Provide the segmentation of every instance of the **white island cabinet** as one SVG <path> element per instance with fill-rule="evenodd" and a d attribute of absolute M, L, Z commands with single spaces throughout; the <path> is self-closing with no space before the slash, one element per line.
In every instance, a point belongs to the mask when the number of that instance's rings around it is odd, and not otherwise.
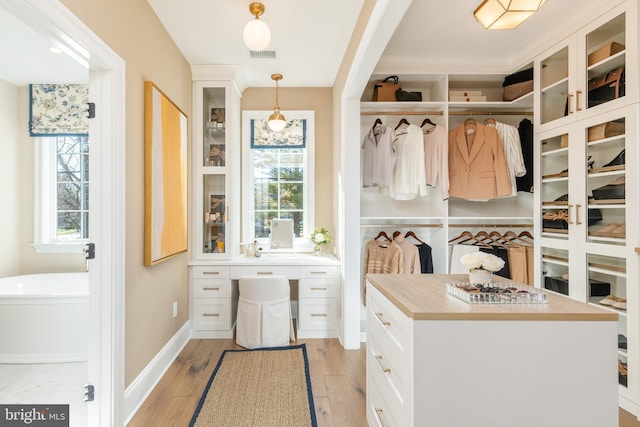
<path fill-rule="evenodd" d="M 403 426 L 544 427 L 565 426 L 598 427 L 618 425 L 618 379 L 616 366 L 617 314 L 552 293 L 547 293 L 548 304 L 469 304 L 446 293 L 446 283 L 467 281 L 467 275 L 379 275 L 368 275 L 366 297 L 368 318 L 367 371 L 367 419 L 370 426 Z"/>

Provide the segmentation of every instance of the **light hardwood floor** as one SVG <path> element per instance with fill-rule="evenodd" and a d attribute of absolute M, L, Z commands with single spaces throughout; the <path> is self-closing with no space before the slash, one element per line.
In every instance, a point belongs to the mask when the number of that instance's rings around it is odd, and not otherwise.
<path fill-rule="evenodd" d="M 315 409 L 319 427 L 367 427 L 365 409 L 366 402 L 365 367 L 366 352 L 364 343 L 360 350 L 345 350 L 336 339 L 309 339 L 296 342 L 306 344 L 307 348 Z M 166 427 L 180 427 L 188 425 L 201 395 L 222 352 L 227 349 L 242 349 L 231 339 L 224 340 L 192 340 L 188 343 L 128 425 L 128 427 L 147 427 L 151 426 Z M 628 412 L 620 410 L 620 427 L 640 427 L 640 422 Z"/>

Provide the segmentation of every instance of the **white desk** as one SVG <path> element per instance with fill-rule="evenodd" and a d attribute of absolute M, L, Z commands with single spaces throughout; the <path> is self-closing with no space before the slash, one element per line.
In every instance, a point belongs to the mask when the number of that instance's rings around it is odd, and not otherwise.
<path fill-rule="evenodd" d="M 283 275 L 291 281 L 298 281 L 297 334 L 298 338 L 332 338 L 338 336 L 338 312 L 340 293 L 340 263 L 334 256 L 292 255 L 263 255 L 258 258 L 249 258 L 242 256 L 234 259 L 221 261 L 194 261 L 189 264 L 190 298 L 190 317 L 192 325 L 192 337 L 197 338 L 232 338 L 235 325 L 238 295 L 238 279 L 243 276 L 252 275 Z"/>

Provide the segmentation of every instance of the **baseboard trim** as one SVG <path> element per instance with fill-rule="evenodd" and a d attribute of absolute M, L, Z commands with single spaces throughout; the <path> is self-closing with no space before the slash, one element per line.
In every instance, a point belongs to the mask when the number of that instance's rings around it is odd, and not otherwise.
<path fill-rule="evenodd" d="M 621 396 L 619 396 L 619 406 L 626 411 L 632 414 L 639 420 L 640 420 L 640 406 L 637 404 Z"/>
<path fill-rule="evenodd" d="M 187 321 L 182 327 L 169 341 L 126 389 L 124 393 L 123 417 L 126 425 L 128 424 L 165 373 L 191 338 L 191 322 Z"/>

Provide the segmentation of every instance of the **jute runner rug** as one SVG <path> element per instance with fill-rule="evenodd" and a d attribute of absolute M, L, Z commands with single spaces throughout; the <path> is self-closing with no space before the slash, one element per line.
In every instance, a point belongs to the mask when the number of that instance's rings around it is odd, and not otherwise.
<path fill-rule="evenodd" d="M 305 344 L 301 345 L 253 350 L 227 350 L 222 354 L 201 398 L 190 423 L 190 427 L 211 427 L 288 426 L 295 427 L 309 426 L 316 427 L 317 423 L 315 413 Z"/>

